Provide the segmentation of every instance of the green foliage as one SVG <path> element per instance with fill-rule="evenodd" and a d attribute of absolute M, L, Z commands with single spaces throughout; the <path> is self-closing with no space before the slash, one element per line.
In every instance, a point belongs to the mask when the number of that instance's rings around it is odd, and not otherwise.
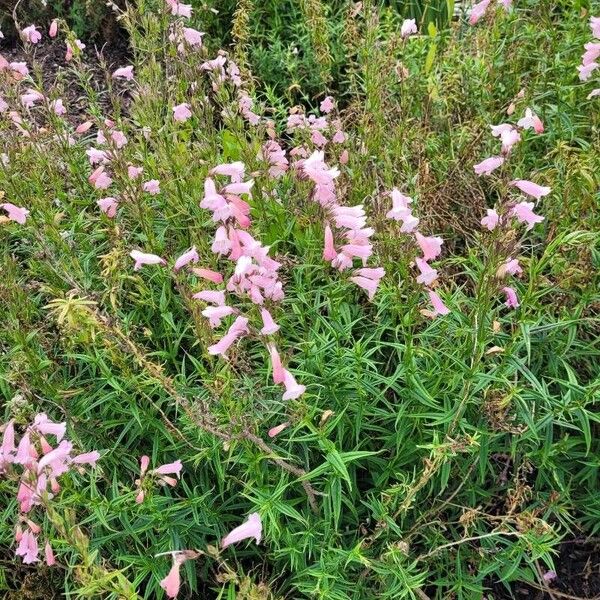
<path fill-rule="evenodd" d="M 556 568 L 560 541 L 569 535 L 594 536 L 600 531 L 598 400 L 600 396 L 599 118 L 575 69 L 590 31 L 579 12 L 557 12 L 551 0 L 530 0 L 473 28 L 461 20 L 449 28 L 431 26 L 403 44 L 398 35 L 405 8 L 368 3 L 353 14 L 351 2 L 323 2 L 327 31 L 311 31 L 302 2 L 255 1 L 236 38 L 246 54 L 258 97 L 282 133 L 288 108 L 299 99 L 312 105 L 330 89 L 339 90 L 350 159 L 338 179 L 340 203 L 365 206 L 375 230 L 376 259 L 387 271 L 374 301 L 321 259 L 324 221 L 306 183 L 289 170 L 280 180 L 266 177 L 257 154 L 266 137 L 265 126 L 250 127 L 238 116 L 234 91 L 224 86 L 215 93 L 200 63 L 235 38 L 228 29 L 237 4 L 221 3 L 219 15 L 197 5 L 193 24 L 207 32 L 205 49 L 182 57 L 167 43 L 169 19 L 152 0 L 125 14 L 136 74 L 136 94 L 76 60 L 45 93 L 64 97 L 71 114 L 62 122 L 40 105 L 31 113 L 48 134 L 32 125 L 33 144 L 4 117 L 0 123 L 8 164 L 0 163 L 0 188 L 6 201 L 30 208 L 26 225 L 0 222 L 0 396 L 4 401 L 3 421 L 14 416 L 21 424 L 41 410 L 68 423 L 69 438 L 83 451 L 98 449 L 102 457 L 93 473 L 66 479 L 43 526 L 65 570 L 53 574 L 51 584 L 66 597 L 116 598 L 131 585 L 143 599 L 163 597 L 159 583 L 170 567 L 169 550 L 194 549 L 207 553 L 183 566 L 184 588 L 195 597 L 264 599 L 481 598 L 494 585 L 540 581 L 540 569 Z M 199 205 L 208 171 L 219 162 L 243 160 L 254 177 L 251 230 L 281 263 L 286 298 L 273 313 L 281 329 L 276 338 L 284 360 L 308 392 L 297 400 L 281 401 L 281 386 L 273 385 L 267 351 L 257 334 L 240 341 L 224 361 L 205 350 L 221 335 L 210 330 L 191 294 L 209 286 L 191 274 L 172 272 L 173 258 L 195 244 L 204 267 L 220 268 L 210 248 L 216 225 Z M 486 285 L 494 256 L 490 237 L 481 232 L 480 219 L 504 192 L 500 181 L 475 177 L 472 165 L 498 150 L 488 125 L 517 120 L 529 105 L 544 119 L 544 135 L 526 132 L 510 158 L 510 173 L 553 188 L 536 209 L 547 219 L 520 241 L 523 274 L 516 284 L 522 307 L 510 312 Z M 440 291 L 452 314 L 432 320 L 420 313 L 428 301 L 414 279 L 412 245 L 385 216 L 394 186 L 411 195 L 424 232 L 445 237 Z M 90 187 L 86 149 L 95 143 L 91 132 L 67 142 L 74 126 L 89 117 L 97 123 L 110 116 L 129 139 L 118 163 L 120 206 L 114 221 L 101 214 L 95 202 L 104 194 Z M 150 488 L 143 503 L 135 503 L 139 457 L 146 453 L 154 466 L 181 458 L 185 466 L 178 485 Z M 255 510 L 263 517 L 264 542 L 243 542 L 214 555 L 219 539 Z M 13 558 L 15 486 L 0 480 L 0 543 Z M 123 171 L 127 163 L 144 166 L 144 180 L 160 179 L 160 195 L 129 194 Z M 29 573 L 0 567 L 0 585 L 26 598 Z M 134 247 L 166 257 L 170 264 L 134 272 L 129 253 Z M 172 106 L 189 101 L 194 117 L 181 125 L 172 120 Z M 90 544 L 69 542 L 67 522 L 78 525 Z M 17 88 L 4 83 L 3 97 L 18 107 Z M 272 440 L 266 430 L 283 422 L 291 425 Z M 75 115 L 74 98 L 85 98 L 85 113 Z M 283 134 L 288 151 L 301 135 Z M 333 165 L 338 149 L 329 144 L 326 159 Z M 516 114 L 505 114 L 512 100 Z"/>

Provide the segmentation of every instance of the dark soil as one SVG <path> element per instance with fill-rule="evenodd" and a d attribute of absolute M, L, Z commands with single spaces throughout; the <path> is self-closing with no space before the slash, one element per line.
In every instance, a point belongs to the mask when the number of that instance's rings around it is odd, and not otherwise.
<path fill-rule="evenodd" d="M 548 589 L 543 591 L 540 587 L 521 583 L 513 583 L 509 592 L 501 582 L 490 582 L 491 596 L 494 600 L 523 599 L 532 600 L 600 600 L 600 538 L 588 539 L 581 538 L 566 540 L 560 545 L 560 554 L 555 559 L 557 578 L 553 581 L 547 583 Z"/>

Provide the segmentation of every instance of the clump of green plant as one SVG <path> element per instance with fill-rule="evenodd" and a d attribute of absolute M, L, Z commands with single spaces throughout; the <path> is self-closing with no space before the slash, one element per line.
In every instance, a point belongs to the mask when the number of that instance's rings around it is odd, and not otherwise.
<path fill-rule="evenodd" d="M 324 21 L 311 3 L 265 7 L 251 1 L 229 6 L 232 31 L 223 31 L 224 15 L 173 0 L 142 0 L 118 14 L 131 39 L 131 58 L 98 76 L 85 43 L 60 16 L 48 41 L 64 51 L 66 64 L 49 83 L 38 61 L 41 27 L 22 28 L 24 61 L 7 60 L 0 72 L 0 261 L 2 430 L 0 436 L 0 538 L 5 558 L 20 568 L 1 566 L 9 593 L 25 596 L 34 570 L 47 569 L 55 592 L 70 597 L 143 598 L 199 596 L 209 598 L 476 598 L 521 584 L 570 594 L 576 582 L 560 569 L 563 538 L 597 536 L 600 510 L 597 479 L 598 315 L 598 119 L 588 88 L 578 80 L 579 46 L 590 40 L 589 15 L 556 13 L 550 1 L 524 2 L 507 11 L 494 2 L 473 26 L 464 18 L 448 29 L 406 21 L 398 12 L 371 2 L 334 4 Z M 292 71 L 256 67 L 256 47 L 268 62 L 267 26 L 257 10 L 298 11 L 298 23 L 279 22 L 280 31 L 295 31 L 315 60 L 295 93 L 282 84 Z M 332 35 L 331 16 L 344 14 L 342 37 Z M 235 43 L 220 49 L 209 27 Z M 337 81 L 337 43 L 345 55 Z M 313 110 L 294 105 L 302 97 Z"/>

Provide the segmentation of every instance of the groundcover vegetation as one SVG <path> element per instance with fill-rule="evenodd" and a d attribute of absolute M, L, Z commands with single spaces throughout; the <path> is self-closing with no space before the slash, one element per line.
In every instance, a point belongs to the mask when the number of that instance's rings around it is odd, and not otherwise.
<path fill-rule="evenodd" d="M 407 3 L 352 2 L 315 0 L 184 4 L 175 0 L 106 4 L 87 21 L 86 4 L 16 3 L 6 11 L 0 63 L 0 511 L 0 587 L 5 598 L 475 599 L 480 598 L 592 598 L 600 594 L 597 552 L 600 517 L 598 481 L 600 160 L 599 147 L 600 8 L 596 3 L 537 0 Z M 101 22 L 125 44 L 102 46 Z"/>

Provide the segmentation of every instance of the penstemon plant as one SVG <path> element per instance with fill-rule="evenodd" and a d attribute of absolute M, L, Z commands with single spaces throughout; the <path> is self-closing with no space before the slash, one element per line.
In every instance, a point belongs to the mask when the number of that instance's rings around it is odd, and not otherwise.
<path fill-rule="evenodd" d="M 47 27 L 17 22 L 23 52 L 0 60 L 0 269 L 0 298 L 7 321 L 0 335 L 0 393 L 10 399 L 16 388 L 28 401 L 6 403 L 0 455 L 0 494 L 6 507 L 0 539 L 16 556 L 15 588 L 42 561 L 67 597 L 406 598 L 476 598 L 522 581 L 548 594 L 566 582 L 558 551 L 564 535 L 597 532 L 595 407 L 598 395 L 595 274 L 597 216 L 591 208 L 598 185 L 593 152 L 594 115 L 578 115 L 572 83 L 551 84 L 549 57 L 572 49 L 569 36 L 583 27 L 580 15 L 558 23 L 569 35 L 547 32 L 534 4 L 486 0 L 468 6 L 469 16 L 442 32 L 369 1 L 345 6 L 347 67 L 336 90 L 331 51 L 336 45 L 323 2 L 302 3 L 301 11 L 311 32 L 323 94 L 291 107 L 253 76 L 250 24 L 262 7 L 249 1 L 236 6 L 232 48 L 215 48 L 206 6 L 170 0 L 143 0 L 124 9 L 108 4 L 128 32 L 132 51 L 109 68 L 102 53 L 78 39 L 65 20 L 55 19 Z M 588 41 L 579 74 L 584 81 L 595 72 L 598 44 Z M 555 214 L 569 185 L 578 210 L 561 221 Z M 46 47 L 64 62 L 55 75 L 39 59 Z M 536 60 L 537 42 L 552 48 Z M 591 17 L 592 35 L 598 38 L 598 18 Z"/>

